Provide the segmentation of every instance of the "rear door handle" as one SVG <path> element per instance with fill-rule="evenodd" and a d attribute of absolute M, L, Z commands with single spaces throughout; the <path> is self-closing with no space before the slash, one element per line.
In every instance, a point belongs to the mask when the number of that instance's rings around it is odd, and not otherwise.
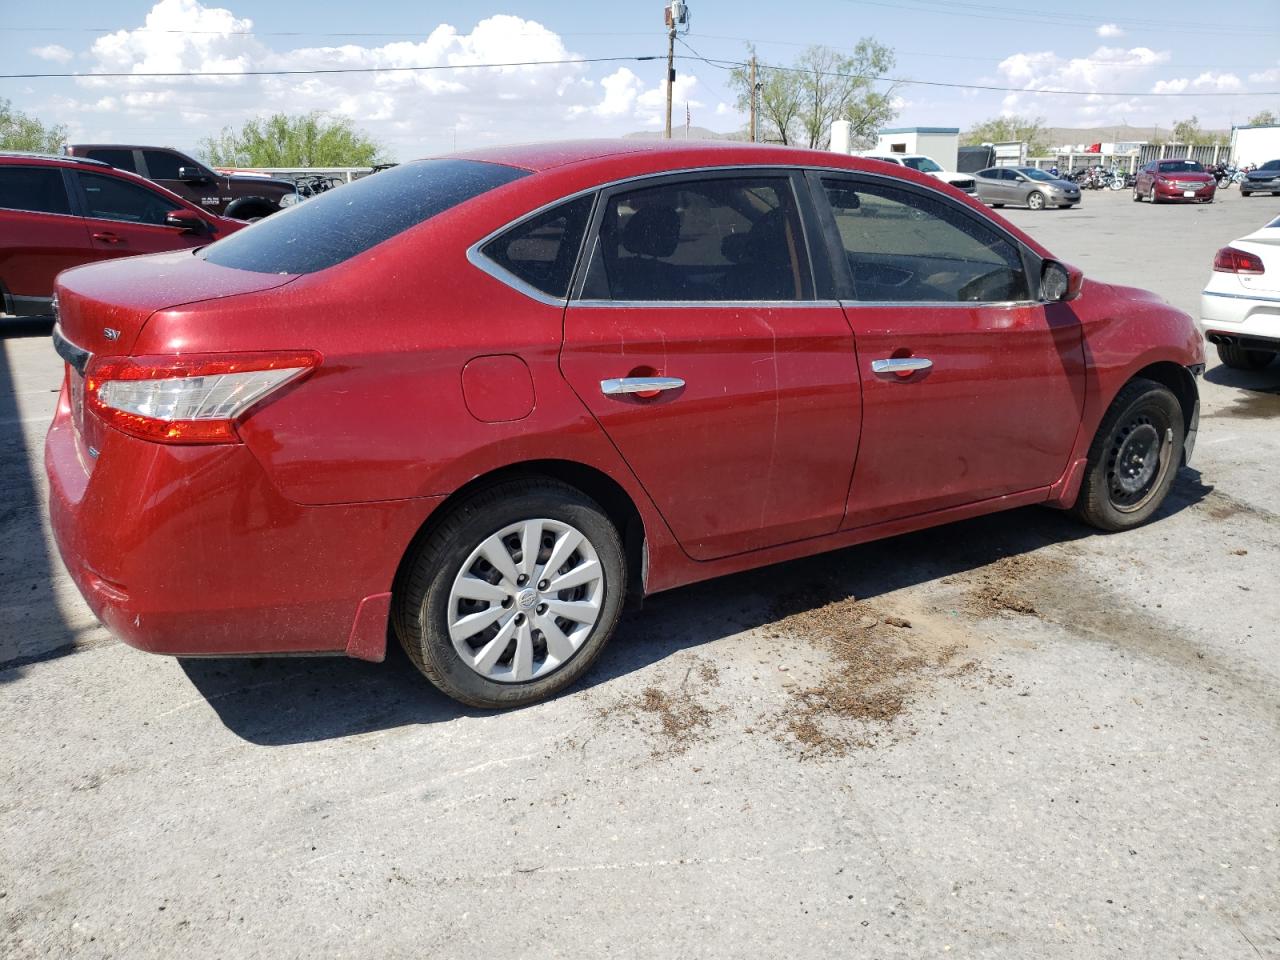
<path fill-rule="evenodd" d="M 93 233 L 93 239 L 112 244 L 120 243 L 122 238 L 111 232 L 97 232 Z"/>
<path fill-rule="evenodd" d="M 934 363 L 929 359 L 918 357 L 905 357 L 874 360 L 871 365 L 872 372 L 876 374 L 905 374 L 930 369 Z"/>
<path fill-rule="evenodd" d="M 660 392 L 679 389 L 685 387 L 685 382 L 682 378 L 670 377 L 628 377 L 602 380 L 600 386 L 602 393 L 608 396 L 631 394 L 655 394 Z"/>

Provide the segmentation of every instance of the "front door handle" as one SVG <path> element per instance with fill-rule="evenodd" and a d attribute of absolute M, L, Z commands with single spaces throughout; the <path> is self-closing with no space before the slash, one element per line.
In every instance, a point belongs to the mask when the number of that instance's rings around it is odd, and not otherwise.
<path fill-rule="evenodd" d="M 896 374 L 903 375 L 930 369 L 934 363 L 929 359 L 918 357 L 905 357 L 874 360 L 871 365 L 872 372 L 876 374 Z"/>
<path fill-rule="evenodd" d="M 673 377 L 628 377 L 602 380 L 600 386 L 602 393 L 607 396 L 631 394 L 646 394 L 651 396 L 661 392 L 683 388 L 685 384 L 684 379 Z"/>
<path fill-rule="evenodd" d="M 103 231 L 93 233 L 93 239 L 110 244 L 121 243 L 121 238 L 117 234 L 110 232 Z"/>

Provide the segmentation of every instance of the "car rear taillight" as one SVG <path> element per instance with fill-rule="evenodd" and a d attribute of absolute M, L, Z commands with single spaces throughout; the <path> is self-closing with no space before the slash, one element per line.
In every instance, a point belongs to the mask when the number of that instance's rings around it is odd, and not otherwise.
<path fill-rule="evenodd" d="M 1263 261 L 1255 254 L 1228 246 L 1219 250 L 1215 256 L 1213 270 L 1217 272 L 1251 275 L 1263 275 L 1265 271 Z"/>
<path fill-rule="evenodd" d="M 320 355 L 310 351 L 173 356 L 101 357 L 91 360 L 85 378 L 85 404 L 106 424 L 134 437 L 169 444 L 202 444 L 238 442 L 235 421 L 270 394 L 312 371 L 321 361 Z"/>

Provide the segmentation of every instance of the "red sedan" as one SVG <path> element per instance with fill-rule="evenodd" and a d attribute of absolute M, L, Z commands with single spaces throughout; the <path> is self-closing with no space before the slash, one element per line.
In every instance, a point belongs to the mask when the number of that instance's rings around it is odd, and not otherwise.
<path fill-rule="evenodd" d="M 1158 510 L 1195 440 L 1203 343 L 1191 319 L 1148 292 L 1089 281 L 979 203 L 922 174 L 831 153 L 750 145 L 595 141 L 498 149 L 401 165 L 288 210 L 205 249 L 78 269 L 61 276 L 56 347 L 66 361 L 66 382 L 45 449 L 53 525 L 64 561 L 95 612 L 120 638 L 144 650 L 179 655 L 330 653 L 381 660 L 390 628 L 429 680 L 460 701 L 490 708 L 528 703 L 560 690 L 585 672 L 613 631 L 625 601 L 719 575 L 1026 504 L 1056 505 L 1107 531 L 1137 526 Z"/>
<path fill-rule="evenodd" d="M 0 289 L 6 313 L 33 316 L 49 316 L 55 276 L 63 269 L 96 261 L 205 245 L 244 226 L 244 222 L 211 214 L 146 179 L 96 161 L 69 157 L 0 153 Z"/>
<path fill-rule="evenodd" d="M 1153 203 L 1166 202 L 1213 202 L 1216 194 L 1216 179 L 1198 162 L 1186 159 L 1152 161 L 1140 168 L 1135 178 L 1133 200 L 1139 202 L 1145 199 Z"/>

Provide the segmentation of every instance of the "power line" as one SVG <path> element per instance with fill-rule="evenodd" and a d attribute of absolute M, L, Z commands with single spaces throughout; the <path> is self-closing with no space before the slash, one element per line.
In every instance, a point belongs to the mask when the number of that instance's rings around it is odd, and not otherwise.
<path fill-rule="evenodd" d="M 944 82 L 895 77 L 887 77 L 869 74 L 863 75 L 796 67 L 788 67 L 759 63 L 757 69 L 879 82 L 894 85 L 913 85 L 945 88 L 1050 95 L 1073 96 L 1157 97 L 1162 98 L 1185 97 L 1253 97 L 1280 96 L 1280 91 L 1210 92 L 1133 92 L 1086 90 L 1069 90 L 1002 86 L 998 85 Z M 750 66 L 746 61 L 722 60 L 681 55 L 680 59 L 696 59 L 718 68 L 728 70 Z"/>
<path fill-rule="evenodd" d="M 344 74 L 365 74 L 515 67 L 582 64 L 613 62 L 640 62 L 661 59 L 656 56 L 617 56 L 613 57 L 577 58 L 556 60 L 391 67 L 356 67 L 271 70 L 152 72 L 37 73 L 0 74 L 0 79 L 80 79 L 103 78 L 158 78 L 284 76 Z"/>

